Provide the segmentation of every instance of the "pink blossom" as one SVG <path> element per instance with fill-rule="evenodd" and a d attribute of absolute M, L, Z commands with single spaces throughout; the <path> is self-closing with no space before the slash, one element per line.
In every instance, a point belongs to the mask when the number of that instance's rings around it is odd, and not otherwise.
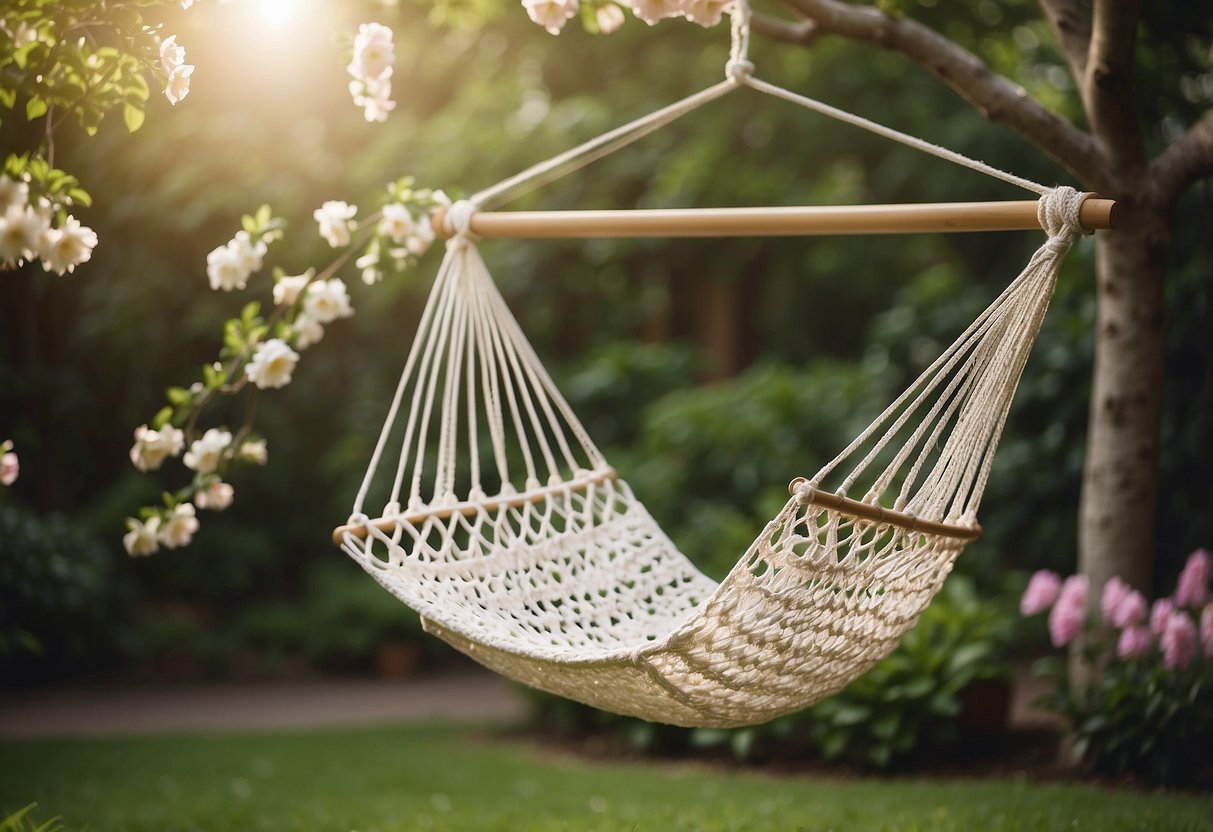
<path fill-rule="evenodd" d="M 1067 578 L 1062 585 L 1058 598 L 1049 615 L 1048 624 L 1052 642 L 1055 647 L 1065 646 L 1077 635 L 1083 624 L 1085 599 L 1088 586 L 1088 578 L 1084 575 L 1075 575 Z"/>
<path fill-rule="evenodd" d="M 1055 573 L 1048 570 L 1038 570 L 1031 577 L 1020 603 L 1020 610 L 1022 615 L 1029 616 L 1037 614 L 1050 608 L 1057 599 L 1061 584 L 1061 578 Z"/>
<path fill-rule="evenodd" d="M 1204 549 L 1199 549 L 1191 553 L 1179 577 L 1175 597 L 1175 603 L 1179 606 L 1197 607 L 1204 603 L 1208 596 L 1208 585 L 1210 570 L 1210 553 Z"/>
<path fill-rule="evenodd" d="M 1147 603 L 1145 597 L 1115 576 L 1106 583 L 1101 602 L 1101 610 L 1105 621 L 1115 627 L 1120 628 L 1141 623 L 1147 615 Z"/>
<path fill-rule="evenodd" d="M 1168 619 L 1160 641 L 1164 655 L 1164 665 L 1170 669 L 1184 669 L 1189 665 L 1195 654 L 1197 637 L 1196 630 L 1191 618 L 1185 612 L 1175 611 Z"/>
<path fill-rule="evenodd" d="M 1155 601 L 1151 610 L 1149 625 L 1151 632 L 1157 636 L 1161 636 L 1171 615 L 1174 610 L 1174 605 L 1168 598 L 1160 598 Z"/>
<path fill-rule="evenodd" d="M 1122 659 L 1135 658 L 1145 655 L 1149 650 L 1153 641 L 1152 635 L 1147 627 L 1135 625 L 1124 628 L 1120 634 L 1117 646 L 1117 656 Z"/>
<path fill-rule="evenodd" d="M 1115 611 L 1131 591 L 1131 587 L 1117 576 L 1113 576 L 1105 583 L 1101 598 L 1100 608 L 1103 620 L 1112 625 Z"/>
<path fill-rule="evenodd" d="M 0 485 L 7 486 L 12 485 L 18 477 L 20 468 L 18 455 L 13 451 L 13 443 L 7 440 L 0 444 Z"/>
<path fill-rule="evenodd" d="M 1213 603 L 1206 605 L 1202 611 L 1200 619 L 1200 639 L 1204 654 L 1208 658 L 1213 658 Z"/>

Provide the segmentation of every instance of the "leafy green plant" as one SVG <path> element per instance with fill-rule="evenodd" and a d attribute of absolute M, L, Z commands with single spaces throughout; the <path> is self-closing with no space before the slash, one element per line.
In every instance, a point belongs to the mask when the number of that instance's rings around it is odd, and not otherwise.
<path fill-rule="evenodd" d="M 0 832 L 59 832 L 63 827 L 62 818 L 54 817 L 40 824 L 35 821 L 31 815 L 37 804 L 31 803 L 23 808 L 0 819 Z"/>
<path fill-rule="evenodd" d="M 1006 659 L 1015 624 L 1014 619 L 996 604 L 979 599 L 969 579 L 953 575 L 913 629 L 907 632 L 897 650 L 870 669 L 841 692 L 809 709 L 810 733 L 825 760 L 842 760 L 868 767 L 885 768 L 907 761 L 917 754 L 954 745 L 961 739 L 962 692 L 981 680 L 1007 680 L 1010 671 Z"/>

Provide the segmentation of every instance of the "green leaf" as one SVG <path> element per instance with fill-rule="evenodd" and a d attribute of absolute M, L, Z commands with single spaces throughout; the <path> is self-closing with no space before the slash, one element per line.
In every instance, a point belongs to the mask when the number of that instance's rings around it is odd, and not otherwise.
<path fill-rule="evenodd" d="M 127 103 L 123 105 L 123 116 L 125 125 L 130 133 L 134 133 L 143 125 L 145 118 L 145 113 L 140 107 Z"/>
<path fill-rule="evenodd" d="M 173 408 L 170 406 L 165 406 L 158 412 L 153 419 L 151 427 L 156 430 L 159 430 L 169 422 L 173 415 Z"/>
<path fill-rule="evenodd" d="M 7 87 L 0 84 L 0 103 L 8 109 L 12 109 L 15 105 L 17 92 L 15 87 Z"/>
<path fill-rule="evenodd" d="M 72 187 L 67 191 L 67 195 L 72 201 L 85 207 L 91 207 L 92 203 L 91 195 L 85 190 L 79 187 Z"/>
<path fill-rule="evenodd" d="M 192 397 L 190 393 L 187 389 L 180 387 L 171 387 L 166 390 L 166 396 L 169 402 L 175 406 L 180 406 L 189 403 Z"/>
<path fill-rule="evenodd" d="M 32 96 L 27 100 L 26 109 L 27 120 L 32 121 L 45 115 L 48 111 L 48 104 L 45 99 L 39 96 Z"/>

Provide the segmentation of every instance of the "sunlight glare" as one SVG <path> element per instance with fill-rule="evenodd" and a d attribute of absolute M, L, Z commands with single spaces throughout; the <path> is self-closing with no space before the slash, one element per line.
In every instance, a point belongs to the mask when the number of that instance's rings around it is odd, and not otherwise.
<path fill-rule="evenodd" d="M 265 22 L 275 26 L 284 26 L 293 20 L 298 10 L 299 0 L 256 0 L 256 6 L 258 14 Z"/>

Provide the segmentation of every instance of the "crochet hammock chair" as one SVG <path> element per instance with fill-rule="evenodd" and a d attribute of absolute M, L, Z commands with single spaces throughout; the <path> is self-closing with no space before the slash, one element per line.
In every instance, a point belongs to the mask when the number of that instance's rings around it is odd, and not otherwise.
<path fill-rule="evenodd" d="M 1078 232 L 1084 196 L 1069 188 L 1050 189 L 761 81 L 746 58 L 748 12 L 743 3 L 733 8 L 733 47 L 724 82 L 554 158 L 450 208 L 443 222 L 453 232 L 349 521 L 333 539 L 378 582 L 419 613 L 425 629 L 488 667 L 522 683 L 615 712 L 676 725 L 725 727 L 759 723 L 806 706 L 842 688 L 894 648 L 942 585 L 961 549 L 981 532 L 975 518 L 1010 402 L 1052 294 L 1060 261 Z M 673 544 L 598 449 L 550 377 L 508 308 L 475 246 L 477 222 L 494 216 L 479 211 L 617 149 L 740 86 L 773 95 L 1035 191 L 1047 239 L 1017 278 L 864 432 L 813 476 L 792 481 L 790 498 L 719 584 L 701 573 Z M 373 489 L 387 498 L 373 520 L 363 509 Z M 388 446 L 401 448 L 395 464 L 379 475 Z"/>

